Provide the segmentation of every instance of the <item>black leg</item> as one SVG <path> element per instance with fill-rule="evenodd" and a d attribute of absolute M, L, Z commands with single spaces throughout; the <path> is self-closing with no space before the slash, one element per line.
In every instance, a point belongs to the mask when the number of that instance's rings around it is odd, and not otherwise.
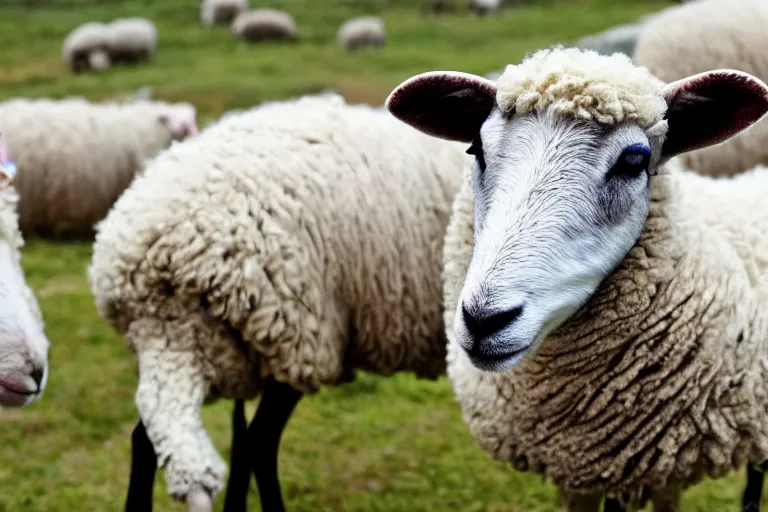
<path fill-rule="evenodd" d="M 604 512 L 626 512 L 626 508 L 615 498 L 606 498 L 604 504 L 603 508 Z"/>
<path fill-rule="evenodd" d="M 153 490 L 157 465 L 156 455 L 141 419 L 137 424 L 132 435 L 132 455 L 129 487 L 125 505 L 125 512 L 151 512 L 153 505 Z"/>
<path fill-rule="evenodd" d="M 747 466 L 747 482 L 742 499 L 742 512 L 760 512 L 761 500 L 763 491 L 764 475 L 762 469 L 757 467 L 750 463 Z"/>
<path fill-rule="evenodd" d="M 267 383 L 254 418 L 248 429 L 249 446 L 252 468 L 257 481 L 260 497 L 262 512 L 285 512 L 278 476 L 278 456 L 280 440 L 284 429 L 295 407 L 302 396 L 302 393 L 285 384 L 271 380 Z"/>
<path fill-rule="evenodd" d="M 247 512 L 247 498 L 251 477 L 251 469 L 248 459 L 248 427 L 245 413 L 244 400 L 236 399 L 232 418 L 233 432 L 230 459 L 230 471 L 223 512 Z"/>

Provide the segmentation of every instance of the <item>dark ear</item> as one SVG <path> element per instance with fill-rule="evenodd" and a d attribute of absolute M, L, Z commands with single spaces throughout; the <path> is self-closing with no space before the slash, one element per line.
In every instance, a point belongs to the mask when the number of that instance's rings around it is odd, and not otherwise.
<path fill-rule="evenodd" d="M 733 70 L 717 70 L 698 74 L 669 84 L 663 89 L 668 106 L 666 117 L 668 124 L 668 132 L 663 148 L 663 156 L 669 157 L 723 142 L 760 120 L 768 110 L 768 87 L 760 80 L 746 73 Z"/>
<path fill-rule="evenodd" d="M 426 134 L 445 139 L 466 142 L 471 142 L 490 113 L 496 98 L 496 87 L 493 82 L 479 76 L 457 72 L 428 72 L 411 78 L 400 85 L 392 92 L 386 102 L 386 107 L 394 116 Z"/>

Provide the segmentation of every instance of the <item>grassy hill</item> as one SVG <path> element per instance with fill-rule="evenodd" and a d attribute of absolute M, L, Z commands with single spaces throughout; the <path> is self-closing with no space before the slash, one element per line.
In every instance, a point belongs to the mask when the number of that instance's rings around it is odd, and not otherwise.
<path fill-rule="evenodd" d="M 527 52 L 624 22 L 668 4 L 665 0 L 575 0 L 527 2 L 496 17 L 477 19 L 463 13 L 441 18 L 423 17 L 418 0 L 276 0 L 257 3 L 287 9 L 295 16 L 302 35 L 301 43 L 247 47 L 234 41 L 226 28 L 207 29 L 200 27 L 197 0 L 1 0 L 0 5 L 0 100 L 14 96 L 47 96 L 84 95 L 94 99 L 124 95 L 144 85 L 153 85 L 157 98 L 189 100 L 199 107 L 203 123 L 227 109 L 329 88 L 340 90 L 351 101 L 381 103 L 392 88 L 412 74 L 434 69 L 456 69 L 482 74 L 519 60 Z M 464 426 L 447 381 L 421 382 L 407 376 L 384 379 L 364 374 L 355 384 L 326 390 L 301 402 L 284 438 L 280 470 L 290 511 L 440 511 L 547 512 L 557 510 L 555 490 L 537 477 L 514 472 L 491 460 L 477 447 Z M 24 250 L 24 266 L 42 304 L 52 345 L 50 386 L 43 401 L 26 410 L 0 410 L 0 512 L 121 511 L 128 477 L 130 431 L 136 419 L 133 397 L 136 382 L 133 358 L 121 340 L 96 314 L 84 274 L 91 254 L 89 243 L 54 243 L 32 240 Z M 66 34 L 80 22 L 135 15 L 150 17 L 158 24 L 160 38 L 157 56 L 149 66 L 117 69 L 104 74 L 72 75 L 60 61 L 60 45 Z M 375 13 L 385 17 L 391 40 L 384 50 L 347 54 L 335 44 L 335 30 L 348 16 Z M 685 511 L 736 510 L 744 478 L 739 474 L 728 479 L 702 484 L 685 494 Z M 220 403 L 205 409 L 205 423 L 222 454 L 228 452 L 230 403 Z M 156 511 L 184 511 L 166 496 L 161 474 L 156 487 Z M 259 509 L 254 491 L 251 510 Z"/>

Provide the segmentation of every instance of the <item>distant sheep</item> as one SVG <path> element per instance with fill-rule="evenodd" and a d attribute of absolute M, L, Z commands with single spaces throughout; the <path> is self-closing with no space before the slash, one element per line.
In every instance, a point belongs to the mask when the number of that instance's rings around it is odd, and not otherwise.
<path fill-rule="evenodd" d="M 736 69 L 750 73 L 768 82 L 768 3 L 763 0 L 701 0 L 666 9 L 648 21 L 637 42 L 634 58 L 638 64 L 646 67 L 663 81 L 672 82 L 687 76 L 718 68 Z M 724 143 L 683 155 L 682 159 L 687 166 L 700 173 L 713 176 L 728 176 L 747 170 L 758 164 L 768 164 L 768 121 L 764 120 Z"/>
<path fill-rule="evenodd" d="M 208 26 L 220 24 L 225 25 L 230 25 L 239 14 L 247 10 L 248 6 L 248 0 L 203 0 L 200 13 L 201 17 L 201 21 L 203 25 Z"/>
<path fill-rule="evenodd" d="M 472 12 L 478 15 L 482 16 L 492 12 L 495 12 L 499 10 L 501 5 L 501 0 L 469 0 L 468 5 L 468 9 Z"/>
<path fill-rule="evenodd" d="M 644 28 L 643 22 L 636 22 L 612 27 L 602 32 L 584 37 L 577 42 L 576 46 L 583 49 L 590 49 L 607 56 L 617 52 L 622 53 L 631 57 L 634 53 L 636 43 L 637 39 Z"/>
<path fill-rule="evenodd" d="M 339 45 L 343 46 L 348 50 L 352 51 L 364 46 L 385 46 L 387 38 L 386 28 L 384 22 L 380 17 L 372 16 L 364 16 L 347 20 L 339 29 L 337 35 L 337 41 Z"/>
<path fill-rule="evenodd" d="M 169 146 L 174 139 L 181 139 L 196 133 L 196 112 L 193 105 L 143 101 L 95 104 L 79 98 L 59 100 L 17 98 L 0 103 L 0 126 L 6 134 L 9 149 L 19 170 L 16 186 L 21 198 L 19 208 L 21 230 L 26 234 L 90 236 L 94 224 L 105 216 L 112 204 L 142 168 L 145 161 Z"/>
<path fill-rule="evenodd" d="M 425 5 L 423 10 L 428 13 L 437 14 L 437 15 L 456 11 L 455 10 L 455 6 L 453 0 L 432 0 L 426 5 Z"/>
<path fill-rule="evenodd" d="M 120 18 L 111 22 L 108 26 L 108 48 L 110 59 L 113 63 L 125 63 L 132 64 L 149 59 L 154 52 L 157 45 L 157 29 L 152 21 L 142 18 Z"/>
<path fill-rule="evenodd" d="M 73 72 L 78 73 L 89 70 L 102 71 L 109 69 L 111 64 L 108 53 L 109 37 L 109 30 L 106 24 L 95 22 L 89 22 L 76 27 L 64 40 L 62 52 L 62 57 L 65 63 L 70 67 Z"/>
<path fill-rule="evenodd" d="M 298 39 L 298 29 L 292 16 L 285 12 L 273 9 L 257 9 L 240 13 L 232 23 L 231 30 L 233 36 L 248 42 L 259 42 L 267 40 L 283 40 L 292 41 Z"/>

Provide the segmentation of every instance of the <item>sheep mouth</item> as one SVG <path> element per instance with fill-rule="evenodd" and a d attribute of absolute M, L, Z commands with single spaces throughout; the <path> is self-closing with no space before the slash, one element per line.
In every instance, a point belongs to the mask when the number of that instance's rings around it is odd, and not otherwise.
<path fill-rule="evenodd" d="M 521 349 L 506 352 L 490 353 L 484 351 L 476 350 L 468 351 L 468 355 L 471 362 L 474 366 L 480 370 L 496 373 L 500 373 L 508 370 L 522 360 L 527 352 L 529 347 L 525 347 Z"/>
<path fill-rule="evenodd" d="M 32 390 L 20 384 L 4 380 L 0 380 L 0 405 L 11 407 L 21 406 L 28 402 L 30 398 L 38 394 L 39 390 Z"/>

